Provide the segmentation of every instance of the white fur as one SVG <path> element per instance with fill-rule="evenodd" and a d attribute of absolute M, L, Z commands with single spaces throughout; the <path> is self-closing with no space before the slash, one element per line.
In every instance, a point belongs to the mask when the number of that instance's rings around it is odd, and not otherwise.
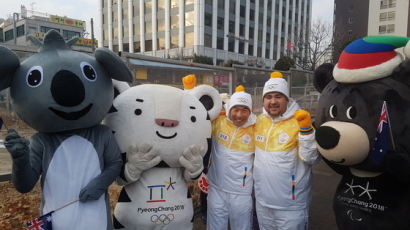
<path fill-rule="evenodd" d="M 401 55 L 397 55 L 388 61 L 376 66 L 366 67 L 368 68 L 354 69 L 343 69 L 338 67 L 337 63 L 334 69 L 333 74 L 334 78 L 337 82 L 344 83 L 357 83 L 369 81 L 379 79 L 388 76 L 393 72 L 394 68 L 398 66 L 402 61 Z"/>

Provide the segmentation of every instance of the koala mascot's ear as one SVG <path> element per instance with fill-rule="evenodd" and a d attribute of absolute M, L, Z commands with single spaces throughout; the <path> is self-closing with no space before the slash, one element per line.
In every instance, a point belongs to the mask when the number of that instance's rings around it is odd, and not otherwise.
<path fill-rule="evenodd" d="M 10 86 L 14 73 L 19 66 L 20 66 L 20 62 L 17 55 L 12 51 L 6 47 L 0 46 L 0 90 L 6 89 Z"/>
<path fill-rule="evenodd" d="M 219 114 L 222 108 L 222 100 L 220 96 L 218 91 L 213 87 L 208 85 L 200 85 L 195 87 L 196 83 L 196 79 L 195 75 L 191 74 L 186 76 L 182 79 L 184 87 L 184 90 L 186 90 L 191 94 L 199 99 L 199 100 L 204 106 L 208 112 L 210 119 L 213 120 L 218 117 Z"/>
<path fill-rule="evenodd" d="M 333 73 L 334 65 L 330 63 L 325 63 L 321 65 L 314 71 L 314 79 L 313 83 L 316 89 L 320 92 L 322 92 L 322 91 L 330 81 L 334 79 L 333 77 Z"/>
<path fill-rule="evenodd" d="M 129 84 L 125 82 L 116 80 L 113 79 L 112 81 L 114 89 L 114 98 L 118 97 L 117 96 L 125 91 L 130 88 Z"/>
<path fill-rule="evenodd" d="M 120 57 L 119 57 L 113 52 L 106 48 L 98 48 L 95 52 L 95 57 L 98 62 L 103 66 L 105 70 L 111 78 L 120 81 L 132 82 L 133 78 L 133 75 L 127 66 L 122 60 Z"/>

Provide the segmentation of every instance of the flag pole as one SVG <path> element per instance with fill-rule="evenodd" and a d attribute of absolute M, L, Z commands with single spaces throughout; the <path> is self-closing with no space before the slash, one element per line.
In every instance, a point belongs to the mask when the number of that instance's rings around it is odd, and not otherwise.
<path fill-rule="evenodd" d="M 386 108 L 387 118 L 389 122 L 390 126 L 389 124 L 389 131 L 392 145 L 393 151 L 397 151 L 396 150 L 395 142 L 393 137 L 391 121 L 389 115 L 387 104 L 387 102 L 385 101 L 383 102 L 386 104 Z"/>
<path fill-rule="evenodd" d="M 65 204 L 60 207 L 59 207 L 52 211 L 50 212 L 55 212 L 64 208 L 74 203 L 79 201 L 79 199 L 75 200 L 69 202 Z"/>

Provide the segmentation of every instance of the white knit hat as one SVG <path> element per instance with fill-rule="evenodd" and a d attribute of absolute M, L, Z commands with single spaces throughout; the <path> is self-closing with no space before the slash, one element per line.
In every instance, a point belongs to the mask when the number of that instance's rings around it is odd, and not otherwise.
<path fill-rule="evenodd" d="M 245 88 L 241 85 L 240 85 L 236 87 L 235 92 L 231 97 L 229 101 L 228 112 L 235 106 L 239 105 L 248 107 L 251 112 L 252 110 L 252 98 L 250 94 L 245 92 Z"/>
<path fill-rule="evenodd" d="M 287 81 L 283 78 L 283 75 L 279 72 L 272 72 L 270 76 L 270 79 L 267 81 L 266 82 L 263 89 L 263 97 L 268 93 L 275 92 L 279 92 L 283 94 L 288 98 L 289 98 L 289 90 Z"/>

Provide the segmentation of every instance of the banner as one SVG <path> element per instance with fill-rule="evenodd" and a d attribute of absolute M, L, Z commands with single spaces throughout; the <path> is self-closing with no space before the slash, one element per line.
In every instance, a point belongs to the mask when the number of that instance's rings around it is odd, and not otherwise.
<path fill-rule="evenodd" d="M 54 23 L 66 25 L 76 27 L 85 28 L 85 21 L 78 20 L 65 17 L 55 16 L 57 15 L 54 15 L 50 16 L 50 21 Z"/>

